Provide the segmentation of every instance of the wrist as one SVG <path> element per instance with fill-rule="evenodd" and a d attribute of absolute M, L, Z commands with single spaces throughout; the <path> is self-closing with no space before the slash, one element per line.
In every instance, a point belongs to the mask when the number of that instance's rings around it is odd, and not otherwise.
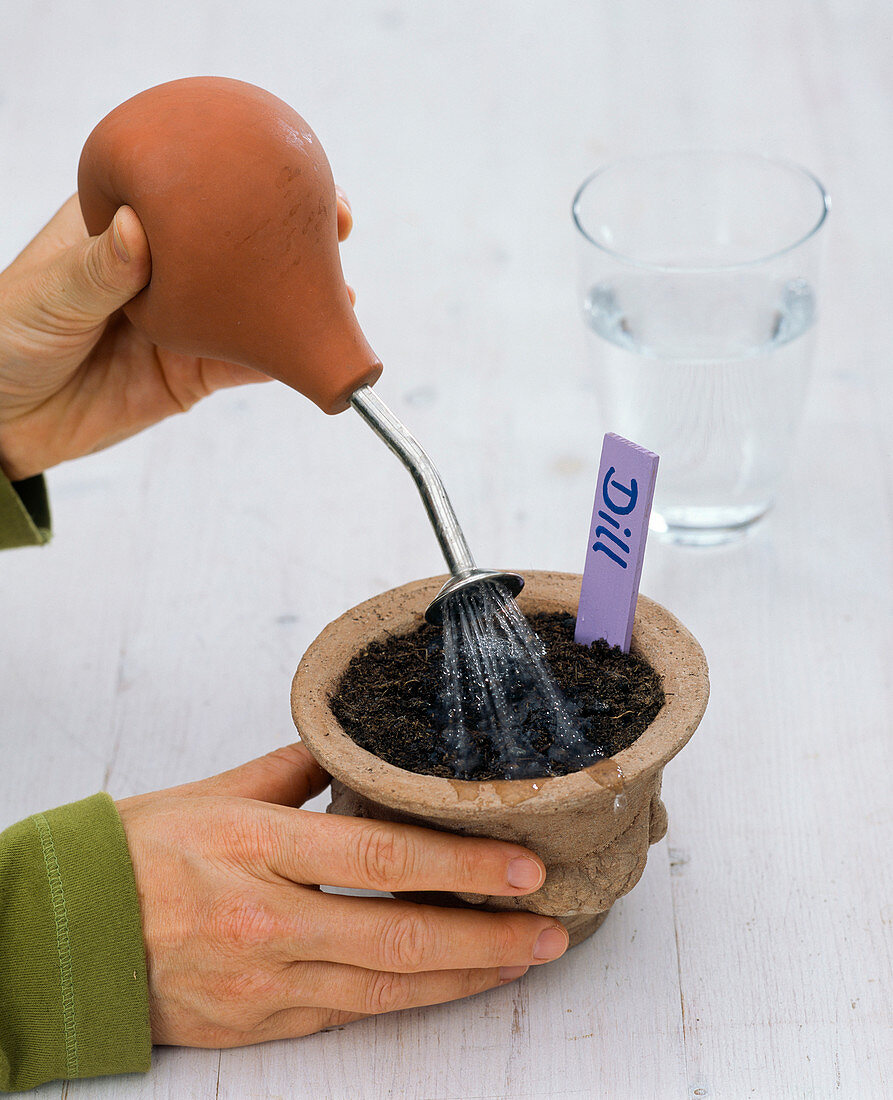
<path fill-rule="evenodd" d="M 0 413 L 0 469 L 11 482 L 19 482 L 43 473 L 53 462 L 43 462 L 38 449 L 29 441 L 27 433 L 14 419 L 2 423 L 2 413 Z"/>

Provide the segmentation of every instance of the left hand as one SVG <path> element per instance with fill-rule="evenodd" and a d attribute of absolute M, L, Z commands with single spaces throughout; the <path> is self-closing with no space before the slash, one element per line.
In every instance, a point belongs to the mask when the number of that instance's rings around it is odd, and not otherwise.
<path fill-rule="evenodd" d="M 155 345 L 133 327 L 119 309 L 148 283 L 151 271 L 150 246 L 136 213 L 128 206 L 121 207 L 104 234 L 88 237 L 76 196 L 72 197 L 7 269 L 0 274 L 0 468 L 12 481 L 24 479 L 63 461 L 102 449 L 172 414 L 186 411 L 201 398 L 221 388 L 268 380 L 266 375 L 244 366 L 171 352 Z M 342 241 L 351 228 L 350 207 L 340 190 L 338 194 L 338 231 Z"/>
<path fill-rule="evenodd" d="M 565 952 L 568 935 L 554 917 L 516 911 L 498 913 L 427 905 L 391 898 L 348 897 L 320 890 L 320 884 L 392 891 L 456 891 L 517 897 L 535 892 L 545 879 L 546 869 L 535 854 L 515 843 L 454 835 L 415 826 L 338 816 L 298 808 L 326 785 L 329 779 L 300 742 L 206 780 L 117 802 L 134 870 L 147 958 L 152 1036 L 156 1044 L 229 1047 L 306 1035 L 372 1014 L 451 1001 L 502 985 Z"/>

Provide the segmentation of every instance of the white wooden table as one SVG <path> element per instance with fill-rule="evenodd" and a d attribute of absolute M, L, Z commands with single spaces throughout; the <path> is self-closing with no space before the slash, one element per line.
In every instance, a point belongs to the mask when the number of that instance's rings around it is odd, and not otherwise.
<path fill-rule="evenodd" d="M 891 1096 L 891 646 L 893 247 L 893 8 L 883 0 L 663 2 L 659 0 L 456 0 L 449 4 L 350 0 L 157 3 L 6 4 L 0 26 L 0 263 L 6 263 L 73 188 L 78 149 L 93 123 L 126 96 L 167 78 L 210 71 L 258 82 L 294 104 L 314 124 L 353 203 L 357 226 L 343 256 L 365 330 L 387 366 L 379 389 L 436 458 L 479 561 L 510 567 L 580 569 L 602 430 L 591 389 L 576 301 L 570 198 L 580 178 L 609 157 L 659 148 L 722 145 L 780 154 L 813 167 L 834 196 L 817 368 L 804 428 L 777 511 L 747 543 L 711 552 L 650 545 L 642 589 L 677 612 L 702 641 L 712 667 L 713 697 L 701 730 L 665 776 L 670 836 L 652 850 L 646 874 L 593 940 L 510 986 L 462 1003 L 372 1019 L 308 1039 L 234 1051 L 158 1050 L 150 1076 L 43 1086 L 38 1096 L 463 1100 L 490 1098 L 881 1097 Z M 352 413 L 331 420 L 282 385 L 226 393 L 134 440 L 49 473 L 56 535 L 50 549 L 6 552 L 0 561 L 0 825 L 106 786 L 117 797 L 211 774 L 290 740 L 289 679 L 305 646 L 330 619 L 374 592 L 442 570 L 435 544 L 409 478 Z"/>

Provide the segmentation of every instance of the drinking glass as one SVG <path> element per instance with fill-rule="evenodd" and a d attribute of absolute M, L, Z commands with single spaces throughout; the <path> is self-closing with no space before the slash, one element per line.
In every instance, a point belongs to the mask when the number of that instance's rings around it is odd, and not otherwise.
<path fill-rule="evenodd" d="M 651 526 L 671 541 L 701 545 L 720 544 L 743 534 L 770 509 L 789 458 L 807 394 L 817 313 L 821 234 L 831 203 L 820 181 L 802 167 L 757 155 L 717 151 L 691 151 L 632 158 L 601 168 L 583 182 L 572 203 L 580 250 L 581 297 L 604 426 L 660 455 Z"/>

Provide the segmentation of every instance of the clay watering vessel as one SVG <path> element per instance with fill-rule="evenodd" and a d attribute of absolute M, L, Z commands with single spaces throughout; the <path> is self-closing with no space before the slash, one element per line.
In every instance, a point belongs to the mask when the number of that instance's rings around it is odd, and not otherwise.
<path fill-rule="evenodd" d="M 305 120 L 286 103 L 255 85 L 221 77 L 193 77 L 166 83 L 139 93 L 113 110 L 92 131 L 81 154 L 77 191 L 88 232 L 102 233 L 121 204 L 134 208 L 149 240 L 152 265 L 150 283 L 123 308 L 130 321 L 155 344 L 180 353 L 221 359 L 255 368 L 301 392 L 329 414 L 353 407 L 406 466 L 417 485 L 451 575 L 440 594 L 434 594 L 427 614 L 436 622 L 446 595 L 470 584 L 497 579 L 515 594 L 525 583 L 517 574 L 477 568 L 437 470 L 417 441 L 371 388 L 383 369 L 357 323 L 342 272 L 338 243 L 336 196 L 331 168 L 319 140 Z"/>
<path fill-rule="evenodd" d="M 338 247 L 336 194 L 330 165 L 316 134 L 296 111 L 265 90 L 240 81 L 216 77 L 198 77 L 168 82 L 138 94 L 108 114 L 87 138 L 78 167 L 78 193 L 88 232 L 103 232 L 120 205 L 132 205 L 146 230 L 152 261 L 151 283 L 124 308 L 129 319 L 158 345 L 179 352 L 228 360 L 255 368 L 299 390 L 330 414 L 347 408 L 349 396 L 362 384 L 375 382 L 383 369 L 356 321 L 342 272 Z"/>
<path fill-rule="evenodd" d="M 373 640 L 409 632 L 421 623 L 425 608 L 445 578 L 437 577 L 404 585 L 358 605 L 325 628 L 304 654 L 292 684 L 292 713 L 300 737 L 332 779 L 331 812 L 421 825 L 455 833 L 516 841 L 541 856 L 548 870 L 544 885 L 534 894 L 519 898 L 442 893 L 405 895 L 414 900 L 443 905 L 470 905 L 491 909 L 523 909 L 560 918 L 575 945 L 598 929 L 614 901 L 632 889 L 644 870 L 649 846 L 666 835 L 667 814 L 660 796 L 663 768 L 692 736 L 706 708 L 709 686 L 706 661 L 698 642 L 670 612 L 644 596 L 639 596 L 631 650 L 646 659 L 662 677 L 666 703 L 636 742 L 612 758 L 565 776 L 537 780 L 461 781 L 414 773 L 395 767 L 356 745 L 333 717 L 329 702 L 351 658 Z M 525 614 L 561 611 L 576 614 L 582 578 L 573 574 L 530 571 L 517 603 Z"/>

